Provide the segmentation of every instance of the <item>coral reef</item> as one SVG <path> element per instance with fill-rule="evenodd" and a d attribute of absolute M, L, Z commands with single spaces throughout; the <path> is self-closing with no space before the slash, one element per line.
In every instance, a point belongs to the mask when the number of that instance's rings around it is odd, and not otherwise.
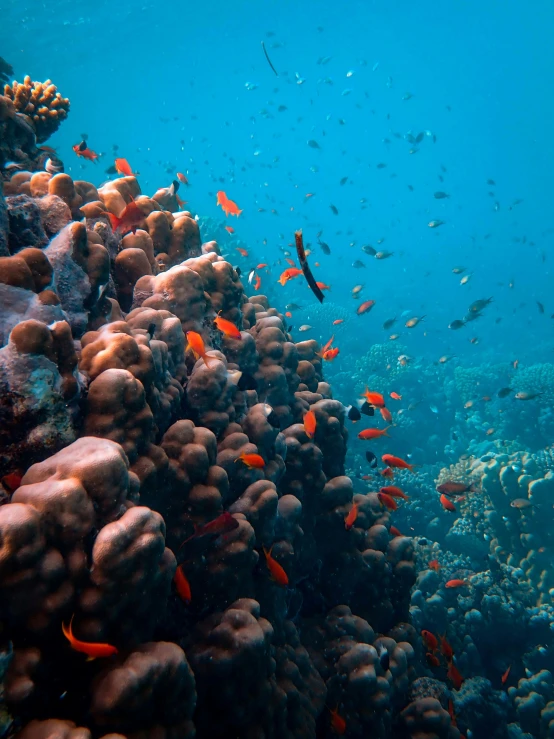
<path fill-rule="evenodd" d="M 15 82 L 4 85 L 4 95 L 13 101 L 14 107 L 17 112 L 26 116 L 30 121 L 35 131 L 38 142 L 44 142 L 58 129 L 60 125 L 67 117 L 70 105 L 69 100 L 61 96 L 56 87 L 49 79 L 44 82 L 35 82 L 27 75 L 22 83 Z"/>

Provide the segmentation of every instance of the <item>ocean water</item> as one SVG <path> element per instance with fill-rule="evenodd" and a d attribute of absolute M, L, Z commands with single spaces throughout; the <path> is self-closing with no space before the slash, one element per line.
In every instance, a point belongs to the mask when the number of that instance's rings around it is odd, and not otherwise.
<path fill-rule="evenodd" d="M 348 2 L 123 3 L 0 1 L 0 53 L 18 79 L 51 80 L 72 103 L 68 118 L 48 140 L 71 178 L 109 189 L 115 157 L 127 158 L 144 196 L 175 184 L 205 243 L 214 238 L 253 303 L 265 294 L 276 315 L 223 302 L 222 314 L 255 337 L 259 357 L 253 361 L 215 331 L 208 308 L 200 323 L 179 313 L 184 332 L 200 331 L 207 348 L 221 349 L 226 359 L 213 393 L 202 360 L 175 344 L 156 326 L 163 351 L 132 326 L 134 360 L 92 361 L 63 301 L 61 272 L 51 246 L 39 244 L 54 266 L 53 283 L 71 328 L 75 365 L 68 370 L 48 352 L 13 356 L 14 326 L 31 315 L 13 307 L 22 298 L 0 257 L 3 347 L 0 351 L 0 678 L 0 736 L 27 739 L 302 737 L 352 736 L 522 739 L 554 737 L 554 518 L 553 163 L 554 7 L 547 0 L 446 3 Z M 130 371 L 146 388 L 136 405 L 91 387 L 112 368 Z M 281 321 L 280 342 L 316 368 L 312 385 L 263 344 L 264 321 Z M 302 275 L 279 285 L 280 274 L 298 262 L 293 238 L 301 228 L 312 273 L 325 287 L 319 304 Z M 119 442 L 125 469 L 113 473 L 107 450 L 80 447 L 83 463 L 57 460 L 85 436 Z M 79 480 L 83 493 L 65 519 L 41 487 L 54 480 Z M 37 508 L 31 565 L 23 557 L 22 524 L 11 522 L 14 502 Z M 104 294 L 119 299 L 115 255 L 122 247 L 105 222 L 99 232 L 109 252 Z M 137 503 L 148 507 L 150 545 L 131 545 L 140 523 L 121 524 Z M 121 503 L 107 514 L 93 492 L 97 465 L 111 469 L 102 494 Z M 9 212 L 28 190 L 10 190 L 14 169 L 0 158 Z M 286 366 L 285 401 L 263 372 L 271 363 Z M 103 654 L 90 665 L 77 653 L 107 643 L 119 645 L 119 655 Z M 96 311 L 98 301 L 83 308 L 87 331 L 109 331 Z M 73 615 L 84 638 L 80 648 L 60 631 Z M 241 208 L 239 217 L 225 216 L 216 199 L 221 190 Z M 197 436 L 178 435 L 169 440 L 172 424 L 195 422 Z M 83 140 L 99 157 L 89 162 L 71 149 Z M 330 340 L 339 353 L 329 362 L 314 353 Z M 78 388 L 71 397 L 59 389 L 70 373 Z M 99 538 L 119 552 L 101 560 Z M 357 436 L 367 427 L 384 433 L 369 440 Z M 317 430 L 305 435 L 311 409 Z M 357 307 L 370 299 L 375 304 L 360 316 Z M 43 323 L 55 336 L 53 312 Z M 96 226 L 73 210 L 72 219 Z"/>

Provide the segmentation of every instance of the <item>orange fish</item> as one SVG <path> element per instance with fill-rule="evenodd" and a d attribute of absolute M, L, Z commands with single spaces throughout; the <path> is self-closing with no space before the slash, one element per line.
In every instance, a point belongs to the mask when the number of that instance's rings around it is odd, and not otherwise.
<path fill-rule="evenodd" d="M 358 516 L 359 503 L 353 503 L 352 507 L 349 512 L 345 519 L 345 529 L 350 530 L 354 524 Z"/>
<path fill-rule="evenodd" d="M 202 336 L 196 332 L 192 331 L 186 332 L 187 344 L 186 350 L 191 349 L 196 359 L 202 358 L 207 366 L 210 367 L 210 361 L 214 362 L 218 361 L 217 358 L 207 354 Z"/>
<path fill-rule="evenodd" d="M 395 486 L 387 486 L 381 488 L 380 491 L 381 492 L 391 496 L 392 497 L 396 497 L 404 499 L 409 501 L 409 498 L 399 487 Z"/>
<path fill-rule="evenodd" d="M 437 559 L 434 559 L 428 563 L 428 568 L 438 573 L 441 568 L 441 566 Z"/>
<path fill-rule="evenodd" d="M 344 319 L 337 319 L 333 321 L 333 325 L 338 325 L 344 322 Z"/>
<path fill-rule="evenodd" d="M 261 469 L 265 467 L 265 462 L 262 456 L 258 454 L 254 453 L 248 454 L 244 452 L 234 461 L 238 462 L 239 460 L 243 462 L 243 464 L 249 468 Z"/>
<path fill-rule="evenodd" d="M 392 414 L 387 408 L 383 407 L 379 409 L 382 417 L 385 421 L 390 423 L 392 420 Z"/>
<path fill-rule="evenodd" d="M 337 346 L 336 348 L 330 349 L 324 352 L 322 356 L 322 359 L 329 362 L 334 360 L 339 353 L 340 350 Z"/>
<path fill-rule="evenodd" d="M 263 550 L 266 558 L 266 562 L 271 575 L 275 582 L 281 586 L 286 587 L 289 581 L 288 576 L 283 567 L 271 555 L 273 545 L 268 552 L 264 546 Z"/>
<path fill-rule="evenodd" d="M 505 685 L 508 679 L 511 669 L 511 665 L 508 666 L 508 667 L 501 677 L 501 681 L 502 685 Z"/>
<path fill-rule="evenodd" d="M 244 257 L 248 257 L 248 252 L 247 250 L 243 248 L 237 247 L 236 250 Z"/>
<path fill-rule="evenodd" d="M 389 530 L 389 533 L 394 537 L 402 536 L 402 534 L 398 528 L 394 526 L 391 526 Z"/>
<path fill-rule="evenodd" d="M 413 472 L 413 465 L 401 459 L 390 454 L 383 454 L 382 459 L 383 463 L 389 467 L 394 468 L 408 469 Z"/>
<path fill-rule="evenodd" d="M 426 658 L 427 664 L 431 667 L 439 667 L 440 665 L 440 661 L 437 656 L 429 652 L 427 652 L 425 656 Z"/>
<path fill-rule="evenodd" d="M 79 156 L 89 160 L 95 162 L 98 157 L 97 153 L 89 149 L 85 141 L 83 141 L 78 144 L 72 146 L 73 151 Z"/>
<path fill-rule="evenodd" d="M 450 512 L 456 512 L 456 508 L 453 503 L 449 500 L 447 496 L 443 494 L 441 494 L 440 498 L 440 502 L 444 509 Z"/>
<path fill-rule="evenodd" d="M 387 509 L 392 510 L 397 510 L 398 506 L 395 500 L 390 496 L 384 493 L 380 492 L 377 495 L 382 505 L 384 505 Z"/>
<path fill-rule="evenodd" d="M 231 226 L 225 226 L 225 230 L 230 234 L 231 234 L 235 233 L 235 229 Z"/>
<path fill-rule="evenodd" d="M 254 282 L 254 287 L 255 291 L 258 291 L 261 285 L 261 277 L 258 275 L 256 275 Z"/>
<path fill-rule="evenodd" d="M 356 312 L 359 316 L 371 310 L 374 305 L 375 305 L 375 301 L 373 300 L 369 300 L 364 302 L 357 308 Z"/>
<path fill-rule="evenodd" d="M 328 341 L 323 347 L 318 355 L 319 356 L 323 356 L 327 350 L 329 350 L 331 347 L 334 339 L 334 335 L 332 335 L 332 336 Z"/>
<path fill-rule="evenodd" d="M 191 602 L 192 598 L 190 584 L 184 573 L 182 565 L 177 567 L 174 578 L 174 582 L 176 587 L 177 592 L 180 597 L 187 605 Z"/>
<path fill-rule="evenodd" d="M 392 479 L 394 478 L 394 471 L 389 467 L 384 468 L 379 474 L 383 477 L 385 478 Z"/>
<path fill-rule="evenodd" d="M 267 267 L 268 266 L 267 263 L 261 263 L 257 265 L 256 270 L 260 270 Z"/>
<path fill-rule="evenodd" d="M 118 653 L 117 648 L 107 643 L 87 642 L 79 640 L 74 636 L 72 631 L 73 615 L 68 628 L 62 622 L 62 630 L 64 635 L 68 640 L 72 649 L 78 652 L 86 654 L 89 660 L 104 657 L 109 657 Z"/>
<path fill-rule="evenodd" d="M 285 261 L 292 267 L 296 267 L 296 263 L 292 259 L 288 258 L 285 258 Z"/>
<path fill-rule="evenodd" d="M 394 391 L 390 393 L 390 397 L 393 399 L 397 400 L 401 400 L 402 399 L 402 395 L 400 395 Z"/>
<path fill-rule="evenodd" d="M 297 277 L 302 274 L 302 270 L 292 267 L 285 270 L 281 275 L 279 279 L 280 284 L 284 286 L 289 280 Z"/>
<path fill-rule="evenodd" d="M 235 324 L 228 320 L 223 318 L 219 315 L 213 320 L 217 328 L 225 335 L 235 339 L 241 340 L 242 338 L 240 331 Z"/>
<path fill-rule="evenodd" d="M 313 439 L 315 434 L 316 428 L 316 417 L 314 412 L 310 410 L 304 416 L 303 422 L 306 433 L 309 438 Z"/>
<path fill-rule="evenodd" d="M 4 487 L 9 493 L 13 493 L 20 487 L 22 479 L 22 475 L 17 472 L 11 472 L 2 477 L 0 481 Z"/>
<path fill-rule="evenodd" d="M 453 684 L 455 689 L 458 690 L 460 689 L 463 683 L 464 679 L 463 677 L 455 665 L 454 662 L 450 662 L 449 667 L 447 673 L 447 678 L 450 679 Z"/>
<path fill-rule="evenodd" d="M 224 191 L 218 191 L 216 203 L 222 207 L 222 209 L 226 216 L 232 215 L 239 216 L 243 211 L 238 208 L 237 204 L 233 201 L 229 199 Z"/>
<path fill-rule="evenodd" d="M 331 727 L 334 732 L 339 735 L 344 735 L 346 731 L 347 726 L 346 721 L 338 712 L 338 706 L 333 710 L 330 709 L 331 715 Z"/>
<path fill-rule="evenodd" d="M 127 204 L 122 212 L 118 217 L 108 212 L 108 215 L 113 231 L 119 231 L 122 236 L 131 230 L 134 234 L 140 224 L 144 221 L 145 217 L 144 213 L 133 198 L 130 203 Z"/>
<path fill-rule="evenodd" d="M 427 630 L 422 630 L 421 635 L 423 639 L 424 644 L 428 650 L 434 653 L 438 647 L 438 641 L 433 633 Z"/>
<path fill-rule="evenodd" d="M 177 172 L 177 177 L 180 182 L 186 185 L 188 185 L 190 184 L 187 178 L 183 173 L 179 172 Z"/>
<path fill-rule="evenodd" d="M 181 208 L 189 201 L 186 201 L 182 199 L 175 193 L 175 197 L 180 208 Z"/>
<path fill-rule="evenodd" d="M 285 317 L 290 318 L 292 318 L 292 313 L 289 311 L 288 310 L 285 314 Z"/>
<path fill-rule="evenodd" d="M 442 653 L 447 661 L 451 661 L 454 655 L 454 652 L 452 647 L 448 641 L 445 635 L 441 635 L 440 638 L 441 649 Z"/>
<path fill-rule="evenodd" d="M 446 582 L 445 587 L 451 589 L 462 587 L 466 587 L 470 584 L 465 580 L 461 579 L 453 579 Z"/>
<path fill-rule="evenodd" d="M 389 436 L 387 432 L 390 426 L 385 429 L 381 429 L 373 428 L 365 429 L 358 434 L 358 438 L 362 440 L 370 440 L 378 438 L 384 436 Z"/>
<path fill-rule="evenodd" d="M 329 290 L 332 288 L 329 286 L 322 282 L 316 282 L 316 286 L 321 290 Z"/>
<path fill-rule="evenodd" d="M 133 173 L 131 168 L 127 160 L 123 158 L 115 158 L 115 166 L 117 173 L 126 176 L 135 176 L 139 173 Z"/>
<path fill-rule="evenodd" d="M 366 389 L 362 396 L 365 397 L 368 403 L 378 408 L 382 408 L 385 407 L 385 401 L 383 395 L 377 392 L 370 391 L 366 386 Z"/>

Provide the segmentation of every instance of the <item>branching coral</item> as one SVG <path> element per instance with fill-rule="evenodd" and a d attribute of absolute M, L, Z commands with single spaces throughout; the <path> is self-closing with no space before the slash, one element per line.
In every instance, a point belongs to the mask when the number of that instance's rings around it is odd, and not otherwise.
<path fill-rule="evenodd" d="M 22 84 L 15 81 L 11 85 L 6 83 L 3 94 L 13 101 L 15 108 L 18 112 L 26 115 L 30 119 L 35 130 L 38 142 L 44 142 L 53 134 L 67 117 L 70 106 L 69 99 L 61 96 L 56 87 L 49 79 L 44 82 L 34 82 L 26 75 Z"/>

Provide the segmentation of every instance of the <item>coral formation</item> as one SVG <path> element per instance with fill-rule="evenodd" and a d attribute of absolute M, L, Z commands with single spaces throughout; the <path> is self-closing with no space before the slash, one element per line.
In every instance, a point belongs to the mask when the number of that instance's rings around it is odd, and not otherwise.
<path fill-rule="evenodd" d="M 38 142 L 44 142 L 58 129 L 60 125 L 67 117 L 70 105 L 69 100 L 61 96 L 56 87 L 49 79 L 44 82 L 35 82 L 27 75 L 22 83 L 15 82 L 4 85 L 4 95 L 12 101 L 17 112 L 26 116 L 30 120 L 35 131 Z"/>

